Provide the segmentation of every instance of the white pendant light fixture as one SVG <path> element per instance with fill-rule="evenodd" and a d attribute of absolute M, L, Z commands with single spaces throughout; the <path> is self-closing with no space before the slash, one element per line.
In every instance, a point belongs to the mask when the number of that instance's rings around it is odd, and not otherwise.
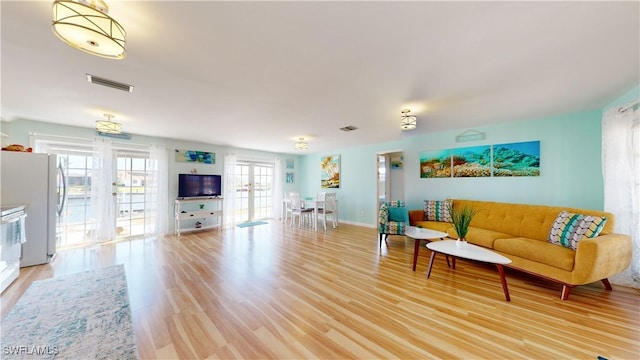
<path fill-rule="evenodd" d="M 417 124 L 417 120 L 416 116 L 412 115 L 409 115 L 410 111 L 410 109 L 404 109 L 400 112 L 402 113 L 401 118 L 401 128 L 403 131 L 412 130 L 416 128 Z"/>
<path fill-rule="evenodd" d="M 126 33 L 123 27 L 115 20 L 107 15 L 108 7 L 103 0 L 56 0 L 53 4 L 53 18 L 52 29 L 55 35 L 70 46 L 91 54 L 112 59 L 122 59 L 126 57 L 125 43 Z"/>
<path fill-rule="evenodd" d="M 308 144 L 305 142 L 303 137 L 300 137 L 298 142 L 295 143 L 295 149 L 300 151 L 304 151 L 308 150 Z"/>
<path fill-rule="evenodd" d="M 96 121 L 96 132 L 104 134 L 122 134 L 122 124 L 110 120 L 116 116 L 109 114 L 103 114 L 108 120 L 100 120 Z"/>

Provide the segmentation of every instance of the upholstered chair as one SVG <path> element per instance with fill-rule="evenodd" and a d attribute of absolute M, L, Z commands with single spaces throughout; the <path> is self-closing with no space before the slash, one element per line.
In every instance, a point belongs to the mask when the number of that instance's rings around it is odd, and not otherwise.
<path fill-rule="evenodd" d="M 385 244 L 389 235 L 404 235 L 407 224 L 407 213 L 405 207 L 405 203 L 402 201 L 391 201 L 382 203 L 379 210 L 378 217 L 379 247 L 380 247 L 384 236 Z"/>

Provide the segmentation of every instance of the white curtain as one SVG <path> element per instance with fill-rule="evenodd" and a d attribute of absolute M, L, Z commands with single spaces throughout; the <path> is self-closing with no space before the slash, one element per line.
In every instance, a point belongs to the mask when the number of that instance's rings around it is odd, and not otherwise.
<path fill-rule="evenodd" d="M 277 157 L 274 161 L 273 191 L 272 196 L 273 196 L 272 203 L 272 219 L 279 219 L 282 213 L 283 197 L 283 187 L 282 164 L 282 159 Z"/>
<path fill-rule="evenodd" d="M 145 221 L 145 234 L 162 235 L 168 233 L 168 214 L 169 210 L 168 197 L 168 155 L 166 147 L 152 144 L 149 153 L 149 167 L 147 171 L 148 174 L 145 185 L 145 214 L 151 219 L 155 219 L 155 221 Z"/>
<path fill-rule="evenodd" d="M 224 196 L 223 205 L 223 222 L 225 227 L 233 227 L 235 224 L 235 197 L 236 193 L 235 182 L 235 169 L 237 161 L 237 156 L 234 154 L 225 154 L 224 163 L 223 198 Z"/>
<path fill-rule="evenodd" d="M 115 239 L 115 207 L 113 195 L 112 193 L 116 191 L 113 168 L 113 157 L 112 144 L 110 140 L 98 138 L 94 140 L 92 165 L 91 184 L 91 206 L 95 224 L 95 228 L 90 232 L 89 241 L 93 243 L 99 243 Z"/>
<path fill-rule="evenodd" d="M 615 215 L 615 232 L 632 236 L 633 254 L 631 265 L 626 271 L 611 278 L 612 283 L 636 288 L 640 288 L 640 163 L 640 110 L 637 110 L 637 101 L 620 108 L 615 108 L 605 112 L 603 116 L 602 127 L 602 157 L 604 185 L 604 208 Z M 626 112 L 618 110 L 627 108 Z"/>

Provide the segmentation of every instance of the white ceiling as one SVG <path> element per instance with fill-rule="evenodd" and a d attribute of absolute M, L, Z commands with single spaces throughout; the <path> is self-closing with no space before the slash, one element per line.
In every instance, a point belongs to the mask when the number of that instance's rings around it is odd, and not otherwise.
<path fill-rule="evenodd" d="M 127 29 L 127 57 L 123 60 L 102 59 L 73 49 L 56 38 L 50 29 L 52 1 L 1 1 L 1 45 L 2 119 L 10 121 L 20 118 L 92 128 L 104 113 L 114 113 L 126 132 L 274 152 L 295 153 L 293 145 L 298 136 L 309 138 L 310 152 L 321 152 L 353 146 L 391 141 L 428 132 L 472 128 L 484 124 L 534 118 L 601 108 L 640 82 L 640 2 L 315 2 L 107 1 L 111 15 Z M 87 83 L 87 73 L 135 85 L 133 94 Z M 399 128 L 400 111 L 407 106 L 418 118 L 418 129 L 403 133 Z M 339 127 L 353 125 L 360 129 L 345 134 Z"/>

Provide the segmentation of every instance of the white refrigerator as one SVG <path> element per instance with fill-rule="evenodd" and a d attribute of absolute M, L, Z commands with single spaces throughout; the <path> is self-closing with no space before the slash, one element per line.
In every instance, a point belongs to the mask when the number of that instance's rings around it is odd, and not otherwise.
<path fill-rule="evenodd" d="M 6 205 L 16 204 L 25 205 L 26 219 L 26 241 L 23 245 L 20 267 L 30 266 L 47 263 L 52 259 L 56 251 L 56 226 L 59 199 L 57 185 L 58 174 L 56 154 L 47 154 L 22 152 L 0 151 L 1 173 L 1 204 Z"/>

